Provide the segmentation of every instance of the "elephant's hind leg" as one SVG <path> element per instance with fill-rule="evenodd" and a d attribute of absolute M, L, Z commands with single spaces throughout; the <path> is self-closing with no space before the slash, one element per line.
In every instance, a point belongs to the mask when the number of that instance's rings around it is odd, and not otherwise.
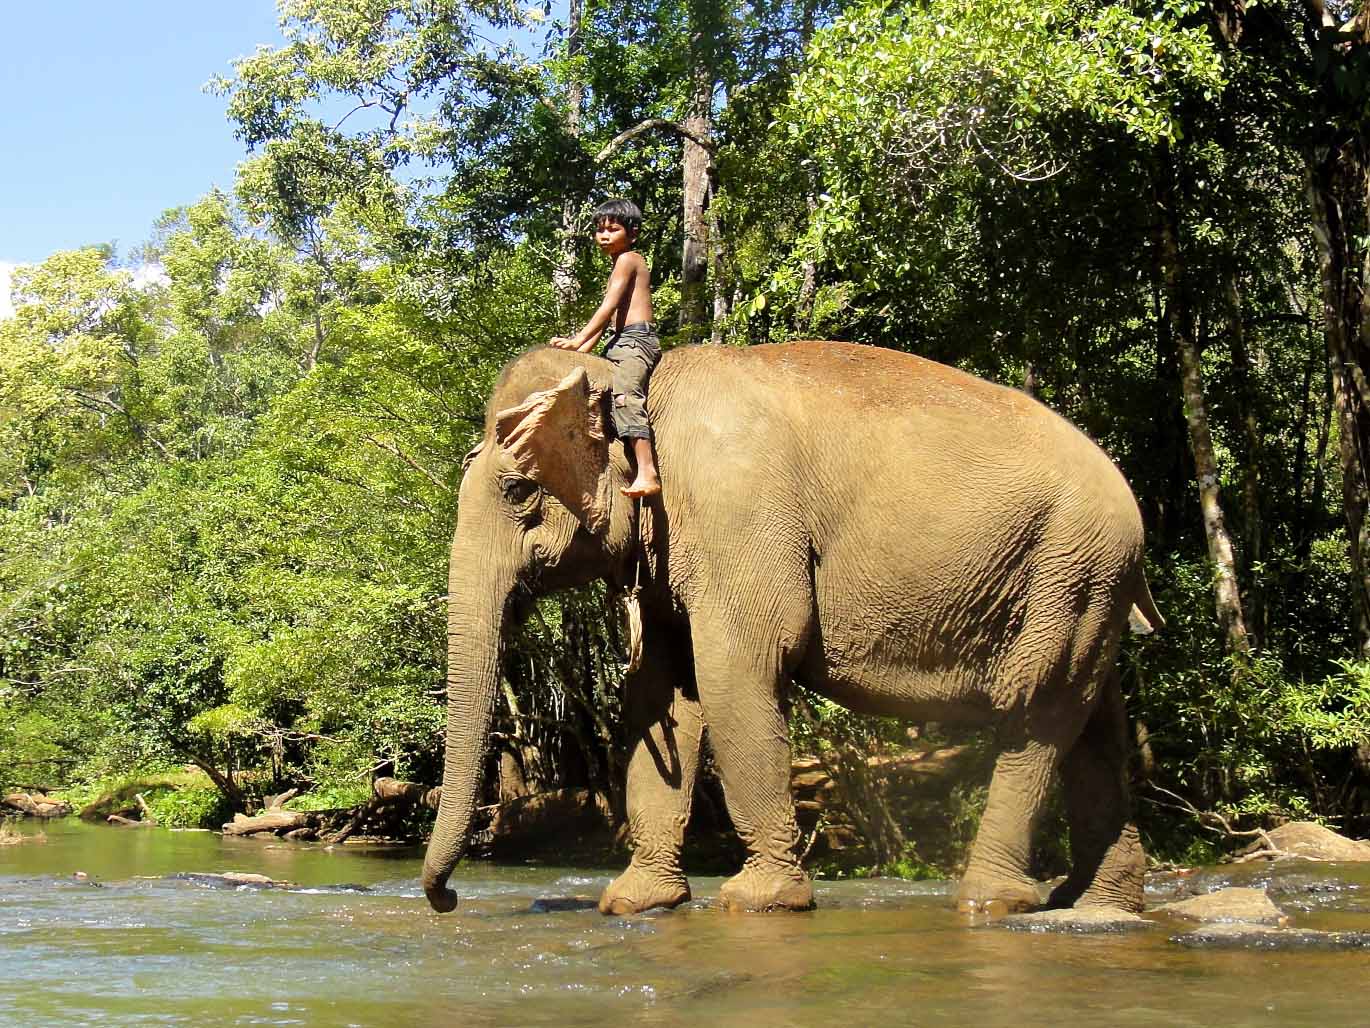
<path fill-rule="evenodd" d="M 619 915 L 639 912 L 656 907 L 673 907 L 692 898 L 689 886 L 680 866 L 680 853 L 691 808 L 703 725 L 697 701 L 687 698 L 666 673 L 660 645 L 653 647 L 649 636 L 642 667 L 626 684 L 632 745 L 627 775 L 626 806 L 634 854 L 628 868 L 605 889 L 598 904 L 601 913 Z"/>
<path fill-rule="evenodd" d="M 1052 892 L 1051 906 L 1102 906 L 1138 912 L 1142 909 L 1145 856 L 1136 827 L 1131 818 L 1127 781 L 1127 725 L 1117 674 L 1110 672 L 1097 704 L 1078 741 L 1066 755 L 1061 768 L 1071 834 L 1072 868 L 1069 878 Z"/>
<path fill-rule="evenodd" d="M 963 912 L 996 916 L 1033 909 L 1042 905 L 1037 883 L 1028 875 L 1032 831 L 1043 809 L 1059 756 L 1057 745 L 1029 738 L 1021 746 L 1001 752 L 995 763 L 987 803 L 957 895 L 957 908 Z"/>

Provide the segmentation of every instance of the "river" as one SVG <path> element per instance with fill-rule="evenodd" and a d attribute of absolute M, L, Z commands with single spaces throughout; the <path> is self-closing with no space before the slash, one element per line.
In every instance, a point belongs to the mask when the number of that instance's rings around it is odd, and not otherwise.
<path fill-rule="evenodd" d="M 67 822 L 20 824 L 21 833 L 45 832 L 47 841 L 0 847 L 0 1025 L 99 1025 L 646 1025 L 758 1026 L 963 1025 L 1346 1025 L 1370 1023 L 1370 950 L 1190 949 L 1171 940 L 1188 926 L 1171 924 L 1121 935 L 1040 934 L 970 926 L 948 907 L 950 884 L 877 880 L 817 883 L 818 910 L 806 914 L 728 915 L 707 906 L 721 880 L 694 879 L 697 901 L 678 911 L 605 919 L 575 899 L 598 896 L 610 870 L 466 863 L 453 878 L 462 903 L 452 915 L 432 914 L 417 885 L 422 854 L 419 850 L 263 842 L 204 833 L 110 828 Z M 1263 885 L 1299 927 L 1348 930 L 1370 929 L 1370 867 L 1285 864 L 1209 872 L 1240 885 Z M 215 887 L 193 873 L 254 872 L 297 884 L 289 890 Z"/>

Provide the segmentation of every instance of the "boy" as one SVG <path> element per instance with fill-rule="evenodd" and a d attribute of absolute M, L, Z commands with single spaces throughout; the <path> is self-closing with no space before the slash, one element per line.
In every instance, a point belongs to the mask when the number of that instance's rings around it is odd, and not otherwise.
<path fill-rule="evenodd" d="M 603 355 L 614 364 L 612 416 L 617 435 L 626 442 L 630 440 L 637 471 L 634 481 L 622 490 L 626 496 L 639 498 L 659 494 L 660 486 L 645 407 L 648 378 L 662 355 L 654 325 L 649 271 L 642 256 L 633 249 L 641 224 L 642 215 L 638 207 L 626 199 L 611 199 L 599 205 L 594 212 L 595 240 L 601 251 L 612 260 L 612 269 L 603 302 L 580 332 L 570 337 L 554 337 L 549 341 L 552 346 L 588 353 L 611 322 L 614 330 Z"/>

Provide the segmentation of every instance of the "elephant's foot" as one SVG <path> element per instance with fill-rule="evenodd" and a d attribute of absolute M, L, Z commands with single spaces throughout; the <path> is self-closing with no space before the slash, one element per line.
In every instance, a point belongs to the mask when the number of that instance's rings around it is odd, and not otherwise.
<path fill-rule="evenodd" d="M 672 908 L 691 899 L 691 893 L 687 879 L 678 872 L 653 871 L 633 863 L 617 878 L 606 887 L 599 901 L 598 908 L 604 915 L 624 915 L 642 912 L 657 907 Z"/>
<path fill-rule="evenodd" d="M 1119 910 L 1139 914 L 1144 908 L 1143 884 L 1140 877 L 1127 876 L 1119 879 L 1097 876 L 1092 883 L 1083 883 L 1068 879 L 1053 889 L 1046 904 L 1050 909 L 1072 908 L 1093 908 Z"/>
<path fill-rule="evenodd" d="M 811 909 L 815 906 L 811 880 L 801 869 L 791 864 L 754 863 L 749 861 L 740 872 L 722 885 L 719 896 L 719 904 L 724 910 L 758 912 L 780 910 L 802 911 Z"/>
<path fill-rule="evenodd" d="M 956 906 L 958 912 L 980 916 L 996 918 L 1012 914 L 1036 910 L 1042 906 L 1041 894 L 1035 883 L 1027 880 L 992 879 L 976 875 L 967 875 L 962 881 L 957 891 Z"/>
<path fill-rule="evenodd" d="M 1053 908 L 1076 907 L 1102 908 L 1140 913 L 1144 906 L 1144 883 L 1146 859 L 1135 829 L 1129 824 L 1116 842 L 1109 846 L 1092 875 L 1085 871 L 1076 871 L 1052 891 L 1047 904 Z"/>

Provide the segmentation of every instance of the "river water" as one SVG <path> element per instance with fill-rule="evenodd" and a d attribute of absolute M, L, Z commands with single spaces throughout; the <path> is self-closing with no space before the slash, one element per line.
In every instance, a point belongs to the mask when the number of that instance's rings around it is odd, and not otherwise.
<path fill-rule="evenodd" d="M 21 832 L 45 832 L 47 840 L 0 848 L 0 1025 L 103 1025 L 631 1025 L 759 1026 L 959 1025 L 1349 1025 L 1370 1023 L 1370 949 L 1191 948 L 1171 940 L 1190 926 L 1172 922 L 1128 934 L 1042 934 L 970 926 L 949 907 L 949 884 L 877 880 L 817 883 L 818 910 L 807 914 L 729 915 L 708 906 L 721 880 L 693 879 L 697 901 L 678 911 L 607 919 L 577 900 L 595 897 L 613 872 L 542 866 L 462 865 L 454 879 L 462 904 L 451 916 L 432 914 L 417 885 L 421 851 L 225 839 L 209 833 L 117 829 L 68 822 L 20 825 Z M 1298 927 L 1355 931 L 1370 929 L 1370 867 L 1285 864 L 1208 873 L 1216 884 L 1264 885 Z M 289 890 L 215 887 L 192 874 L 249 871 L 298 884 Z"/>

